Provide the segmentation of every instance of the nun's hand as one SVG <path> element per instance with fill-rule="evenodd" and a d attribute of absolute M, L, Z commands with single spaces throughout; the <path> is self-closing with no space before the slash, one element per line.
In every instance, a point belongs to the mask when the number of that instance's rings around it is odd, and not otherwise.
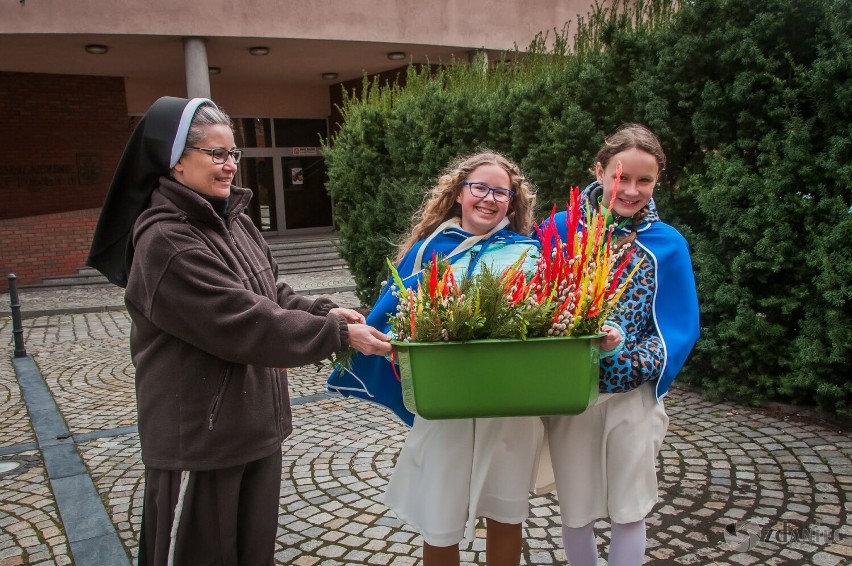
<path fill-rule="evenodd" d="M 334 314 L 343 318 L 348 323 L 365 324 L 365 317 L 360 313 L 350 308 L 336 307 L 329 310 L 327 314 Z"/>

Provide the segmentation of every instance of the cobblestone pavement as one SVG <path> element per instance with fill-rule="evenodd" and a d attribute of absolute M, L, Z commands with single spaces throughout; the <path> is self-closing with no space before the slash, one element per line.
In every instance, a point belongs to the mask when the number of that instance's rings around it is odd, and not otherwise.
<path fill-rule="evenodd" d="M 665 402 L 672 424 L 659 458 L 661 501 L 648 519 L 647 564 L 750 565 L 813 564 L 823 566 L 852 564 L 852 434 L 847 430 L 755 409 L 704 401 L 694 392 L 677 386 Z M 421 538 L 382 505 L 382 494 L 407 430 L 389 412 L 370 403 L 348 400 L 324 392 L 325 371 L 310 366 L 290 371 L 295 433 L 285 442 L 276 560 L 280 564 L 329 566 L 354 564 L 407 565 L 420 563 Z M 24 335 L 28 354 L 33 358 L 75 440 L 78 450 L 131 561 L 136 558 L 143 482 L 133 394 L 133 370 L 127 349 L 130 323 L 117 288 L 105 287 L 22 291 L 22 310 L 45 315 L 24 318 Z M 0 465 L 18 463 L 18 468 L 0 472 L 0 566 L 27 564 L 74 564 L 72 553 L 12 363 L 13 343 L 10 316 L 1 316 L 0 331 Z M 533 496 L 525 533 L 523 565 L 565 564 L 555 495 Z M 346 282 L 324 281 L 319 275 L 287 280 L 309 295 L 312 289 L 346 289 Z M 463 564 L 484 564 L 484 534 L 481 529 L 476 540 L 462 553 Z M 357 299 L 349 289 L 331 294 L 340 305 L 357 306 Z M 606 557 L 607 523 L 600 520 L 597 531 L 602 554 Z M 0 312 L 8 312 L 8 295 L 0 297 Z"/>

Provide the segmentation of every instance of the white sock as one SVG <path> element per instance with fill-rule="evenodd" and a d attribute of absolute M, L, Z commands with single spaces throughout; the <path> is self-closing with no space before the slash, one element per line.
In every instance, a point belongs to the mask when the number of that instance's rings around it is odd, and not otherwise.
<path fill-rule="evenodd" d="M 611 522 L 611 541 L 608 560 L 608 566 L 640 566 L 643 562 L 646 544 L 646 528 L 644 519 L 635 522 L 623 524 Z"/>
<path fill-rule="evenodd" d="M 598 558 L 597 545 L 593 528 L 594 520 L 586 525 L 578 528 L 562 527 L 562 537 L 564 547 L 570 566 L 596 566 Z"/>

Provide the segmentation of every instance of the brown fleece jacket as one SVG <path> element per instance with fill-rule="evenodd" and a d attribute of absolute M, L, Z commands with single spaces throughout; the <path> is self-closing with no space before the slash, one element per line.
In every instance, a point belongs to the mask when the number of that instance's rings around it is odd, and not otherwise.
<path fill-rule="evenodd" d="M 131 352 L 136 371 L 138 422 L 144 465 L 167 470 L 209 470 L 249 462 L 272 454 L 292 431 L 286 372 L 277 368 L 295 367 L 321 360 L 349 347 L 347 325 L 344 318 L 326 313 L 337 305 L 327 299 L 310 300 L 297 294 L 287 284 L 277 284 L 277 266 L 260 233 L 243 212 L 252 196 L 250 190 L 232 187 L 226 219 L 222 219 L 201 196 L 172 179 L 163 177 L 152 195 L 150 205 L 135 223 L 133 238 L 135 249 L 125 299 L 132 321 Z"/>

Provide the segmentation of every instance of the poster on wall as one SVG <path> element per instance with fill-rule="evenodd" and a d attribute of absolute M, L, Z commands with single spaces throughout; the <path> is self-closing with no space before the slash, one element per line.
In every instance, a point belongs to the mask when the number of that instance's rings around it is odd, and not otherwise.
<path fill-rule="evenodd" d="M 303 169 L 300 167 L 297 168 L 291 168 L 291 175 L 292 185 L 303 185 Z"/>

